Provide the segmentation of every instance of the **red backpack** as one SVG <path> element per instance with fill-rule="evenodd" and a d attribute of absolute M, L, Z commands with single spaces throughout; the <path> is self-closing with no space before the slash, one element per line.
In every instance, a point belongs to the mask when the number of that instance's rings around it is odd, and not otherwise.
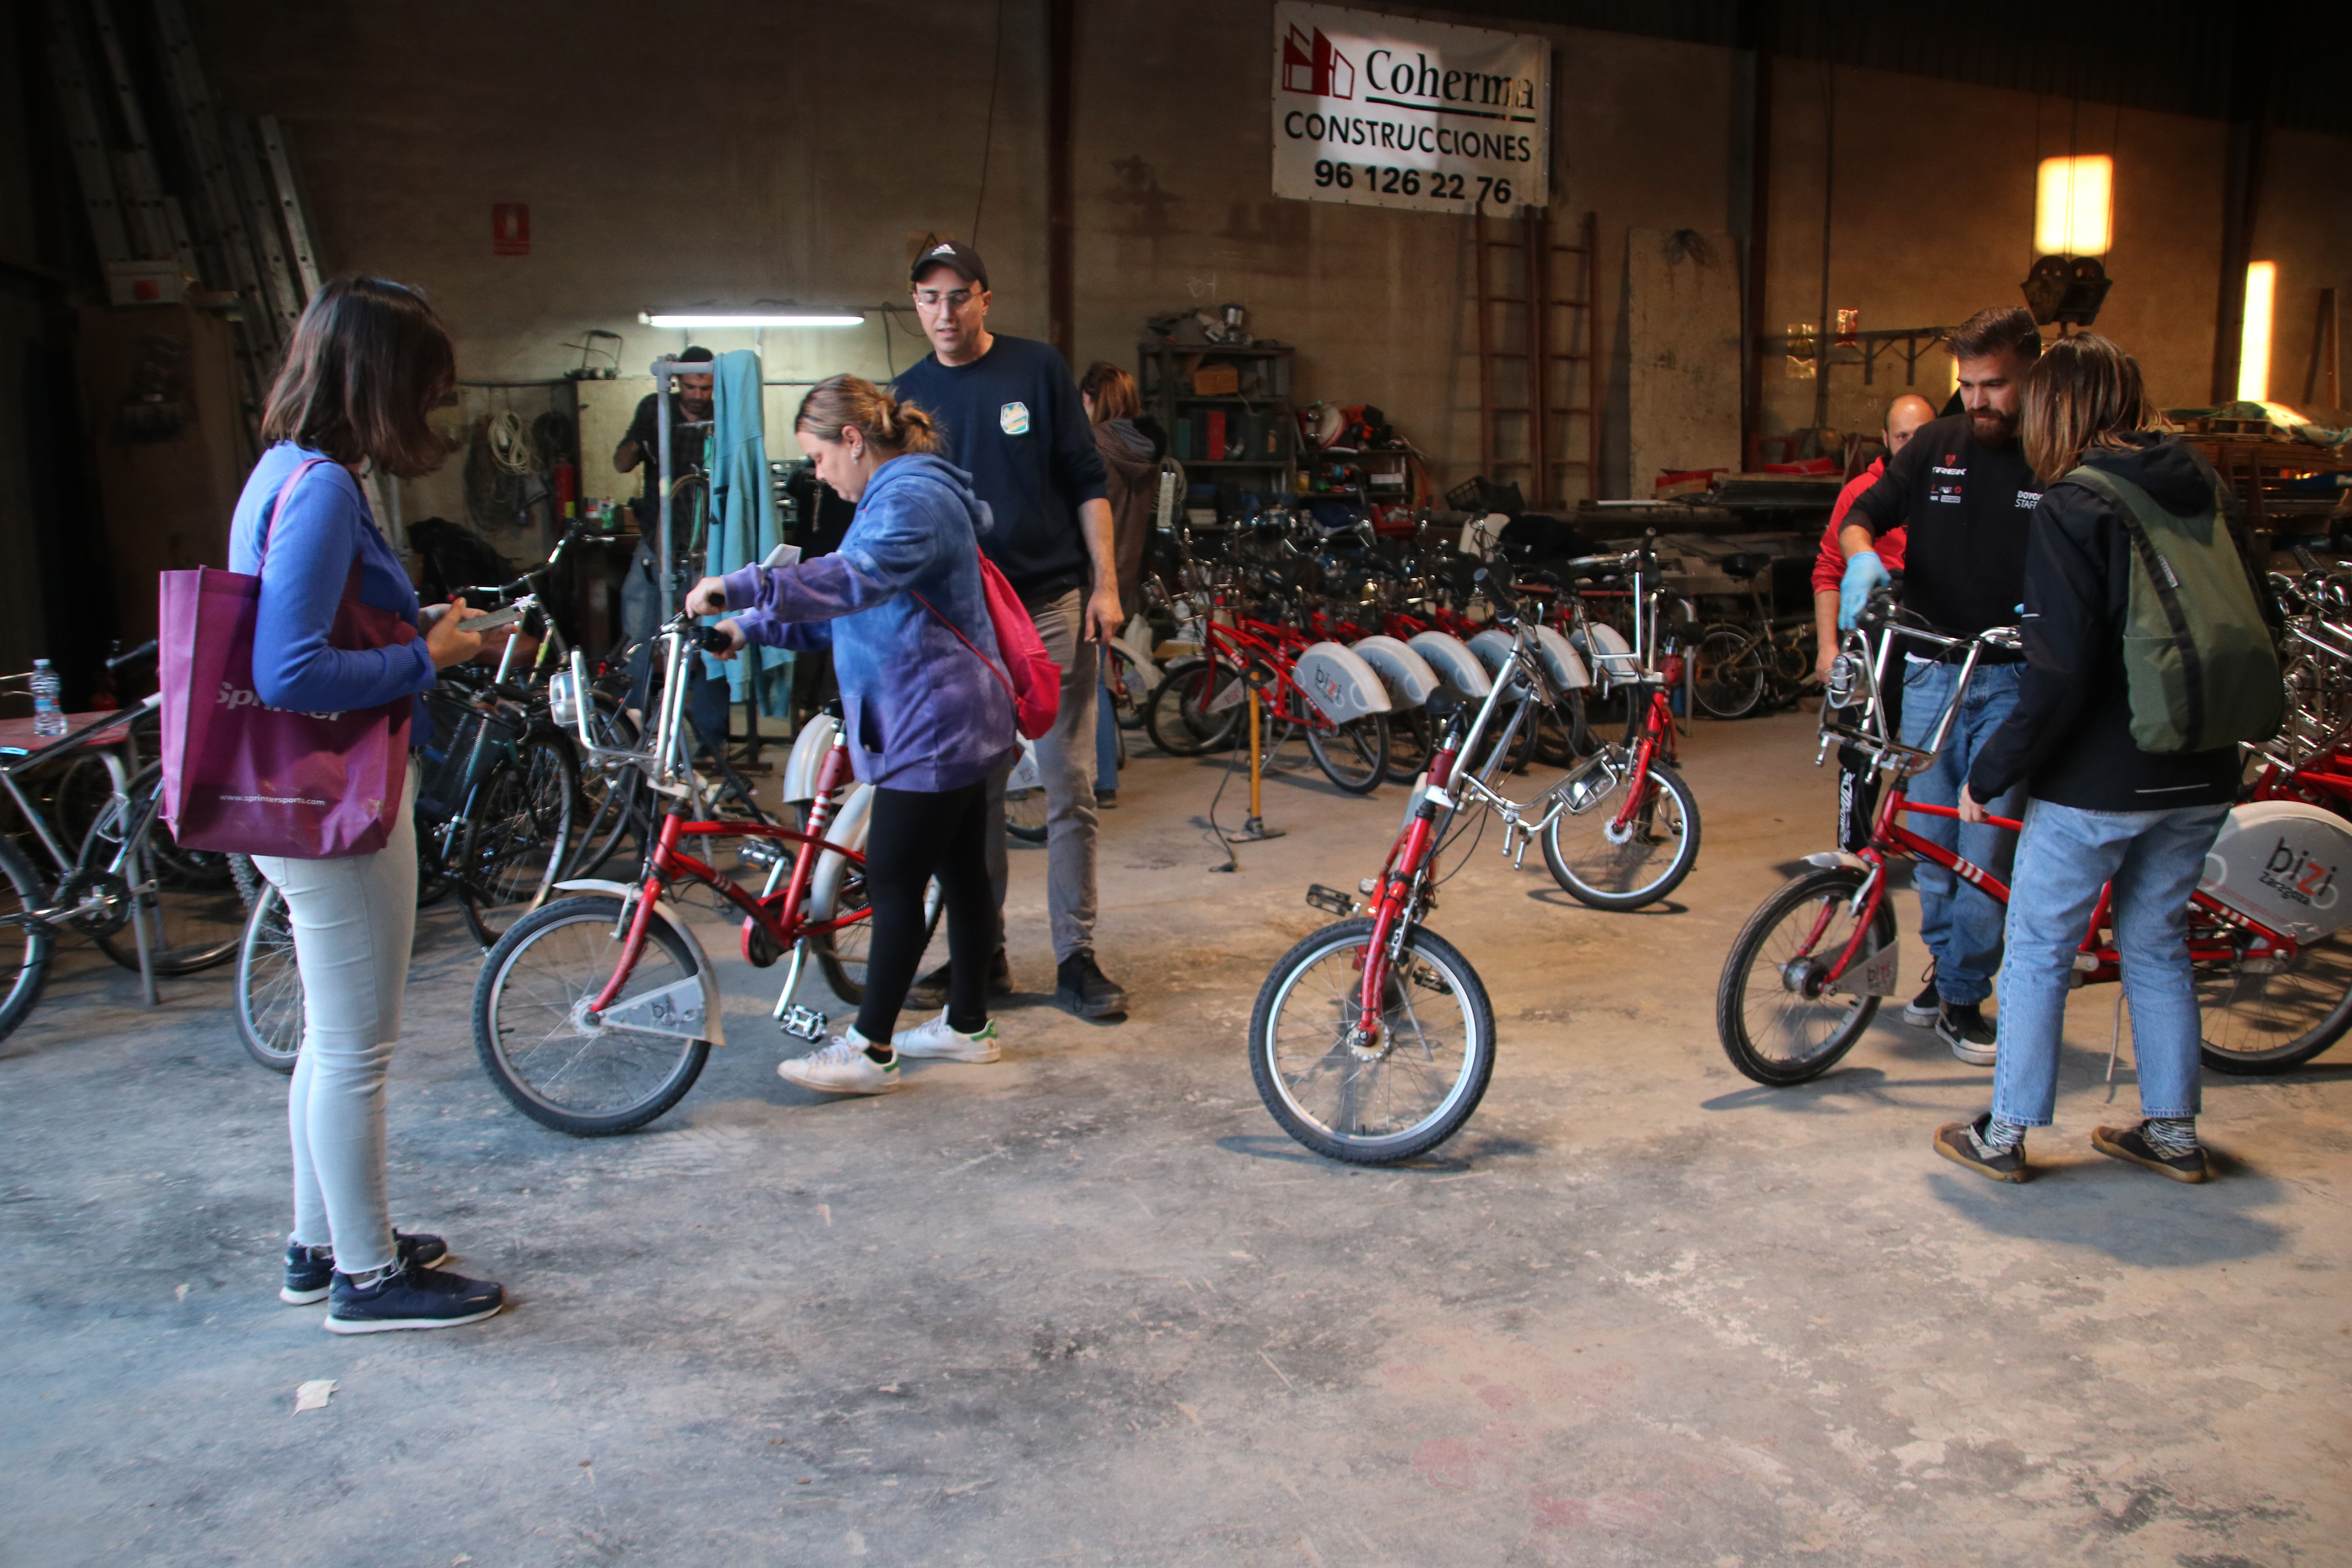
<path fill-rule="evenodd" d="M 976 554 L 992 629 L 1003 659 L 1003 668 L 987 658 L 958 627 L 919 594 L 914 595 L 994 673 L 1012 700 L 1018 733 L 1034 741 L 1052 728 L 1058 712 L 1061 668 L 1051 659 L 1024 605 L 999 568 L 983 552 Z"/>

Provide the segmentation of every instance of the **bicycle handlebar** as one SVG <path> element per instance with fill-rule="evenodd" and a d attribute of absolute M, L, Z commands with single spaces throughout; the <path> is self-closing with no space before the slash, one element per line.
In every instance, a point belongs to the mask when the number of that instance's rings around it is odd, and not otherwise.
<path fill-rule="evenodd" d="M 1473 574 L 1473 583 L 1480 587 L 1496 608 L 1498 618 L 1515 620 L 1520 616 L 1519 603 L 1515 594 L 1498 579 L 1494 578 L 1486 568 L 1481 567 Z"/>

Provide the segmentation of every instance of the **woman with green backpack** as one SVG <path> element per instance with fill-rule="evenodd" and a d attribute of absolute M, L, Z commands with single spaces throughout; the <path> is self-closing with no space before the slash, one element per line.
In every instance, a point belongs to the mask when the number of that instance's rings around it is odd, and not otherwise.
<path fill-rule="evenodd" d="M 2000 976 L 2000 1047 L 1991 1109 L 1935 1134 L 1937 1152 L 1993 1180 L 2026 1181 L 2025 1131 L 2053 1122 L 2058 1056 L 2072 963 L 2104 885 L 2114 884 L 2113 921 L 2131 1016 L 2143 1121 L 2135 1127 L 2096 1129 L 2091 1141 L 2098 1152 L 2182 1182 L 2204 1182 L 2210 1172 L 2198 1136 L 2200 1014 L 2186 943 L 2186 907 L 2241 782 L 2239 741 L 2266 738 L 2282 717 L 2283 691 L 2263 589 L 2237 535 L 2233 497 L 2203 458 L 2177 437 L 2150 429 L 2138 364 L 2109 339 L 2087 334 L 2053 342 L 2025 378 L 2021 424 L 2026 457 L 2046 487 L 2032 519 L 2021 626 L 2027 658 L 2016 708 L 1979 754 L 1958 803 L 1963 822 L 1983 820 L 1980 805 L 2023 780 L 2029 799 L 2017 849 Z"/>

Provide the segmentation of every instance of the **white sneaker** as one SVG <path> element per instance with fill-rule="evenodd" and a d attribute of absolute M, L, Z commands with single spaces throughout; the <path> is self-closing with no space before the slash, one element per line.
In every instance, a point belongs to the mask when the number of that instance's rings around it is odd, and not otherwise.
<path fill-rule="evenodd" d="M 868 1042 L 854 1026 L 830 1040 L 825 1047 L 806 1056 L 780 1062 L 777 1069 L 781 1078 L 804 1088 L 822 1092 L 870 1095 L 890 1093 L 901 1087 L 898 1059 L 879 1064 L 866 1054 Z"/>
<path fill-rule="evenodd" d="M 997 1024 L 992 1017 L 977 1031 L 967 1033 L 955 1030 L 948 1023 L 944 1010 L 940 1016 L 913 1028 L 895 1033 L 892 1043 L 898 1054 L 908 1058 L 944 1059 L 970 1063 L 992 1063 L 1001 1057 Z"/>

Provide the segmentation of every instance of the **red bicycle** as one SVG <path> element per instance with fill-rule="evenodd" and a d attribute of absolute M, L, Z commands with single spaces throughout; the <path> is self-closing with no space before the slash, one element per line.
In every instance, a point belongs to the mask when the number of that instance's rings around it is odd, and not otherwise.
<path fill-rule="evenodd" d="M 1294 626 L 1255 619 L 1219 605 L 1202 621 L 1202 652 L 1172 660 L 1146 710 L 1146 725 L 1156 745 L 1172 756 L 1196 756 L 1234 743 L 1252 669 L 1263 669 L 1268 725 L 1276 745 L 1293 730 L 1302 731 L 1315 763 L 1338 788 L 1351 794 L 1369 794 L 1382 781 L 1391 739 L 1386 714 L 1375 712 L 1336 721 L 1327 715 L 1298 679 L 1294 660 L 1310 646 L 1306 636 Z"/>
<path fill-rule="evenodd" d="M 598 745 L 588 728 L 587 676 L 579 658 L 550 685 L 558 721 L 575 728 L 592 763 L 635 769 L 661 806 L 638 878 L 632 883 L 579 878 L 556 884 L 572 896 L 549 902 L 515 923 L 489 951 L 477 982 L 473 1002 L 475 1044 L 484 1067 L 513 1106 L 541 1123 L 578 1136 L 630 1131 L 667 1111 L 693 1087 L 712 1046 L 725 1044 L 719 988 L 710 961 L 671 897 L 683 887 L 703 886 L 743 913 L 742 956 L 759 968 L 793 957 L 775 1012 L 786 1033 L 814 1040 L 824 1033 L 824 1016 L 791 1003 L 806 956 L 816 956 L 837 993 L 847 997 L 862 984 L 867 915 L 855 800 L 840 801 L 849 779 L 846 738 L 836 731 L 819 770 L 805 826 L 700 816 L 683 711 L 687 683 L 678 677 L 687 653 L 724 644 L 681 615 L 661 631 L 665 675 L 652 743 L 623 752 Z M 754 897 L 686 846 L 721 838 L 746 841 L 750 860 L 770 866 L 765 887 Z"/>
<path fill-rule="evenodd" d="M 1811 868 L 1768 897 L 1736 937 L 1719 980 L 1717 1011 L 1719 1040 L 1735 1068 L 1756 1081 L 1779 1087 L 1802 1082 L 1828 1070 L 1861 1038 L 1881 1003 L 1901 984 L 1895 912 L 1886 898 L 1889 861 L 1906 856 L 1939 865 L 2006 906 L 2010 889 L 1992 874 L 1903 826 L 1904 815 L 1956 817 L 1955 808 L 1910 801 L 1904 786 L 1941 748 L 1979 658 L 1986 648 L 2019 647 L 2013 627 L 1961 639 L 1896 623 L 1882 595 L 1864 630 L 1851 633 L 1822 714 L 1822 754 L 1833 742 L 1853 745 L 1889 780 L 1862 849 L 1809 855 Z M 2275 829 L 2282 844 L 2315 827 L 2293 815 L 2316 810 L 2281 802 L 2253 832 L 2232 841 L 2237 813 L 2214 850 L 2222 870 L 2190 897 L 2188 944 L 2203 1016 L 2202 1060 L 2236 1074 L 2276 1071 L 2317 1054 L 2352 1026 L 2352 950 L 2315 924 L 2296 932 L 2263 901 L 2260 860 Z M 1888 730 L 1880 699 L 1893 649 L 1900 641 L 1922 644 L 1963 657 L 1949 700 L 1921 745 L 1906 746 Z M 2109 889 L 2103 889 L 2074 961 L 2074 984 L 2119 981 Z M 2020 821 L 1992 816 L 1993 825 L 2017 832 Z M 1854 689 L 1839 703 L 1841 680 Z"/>

